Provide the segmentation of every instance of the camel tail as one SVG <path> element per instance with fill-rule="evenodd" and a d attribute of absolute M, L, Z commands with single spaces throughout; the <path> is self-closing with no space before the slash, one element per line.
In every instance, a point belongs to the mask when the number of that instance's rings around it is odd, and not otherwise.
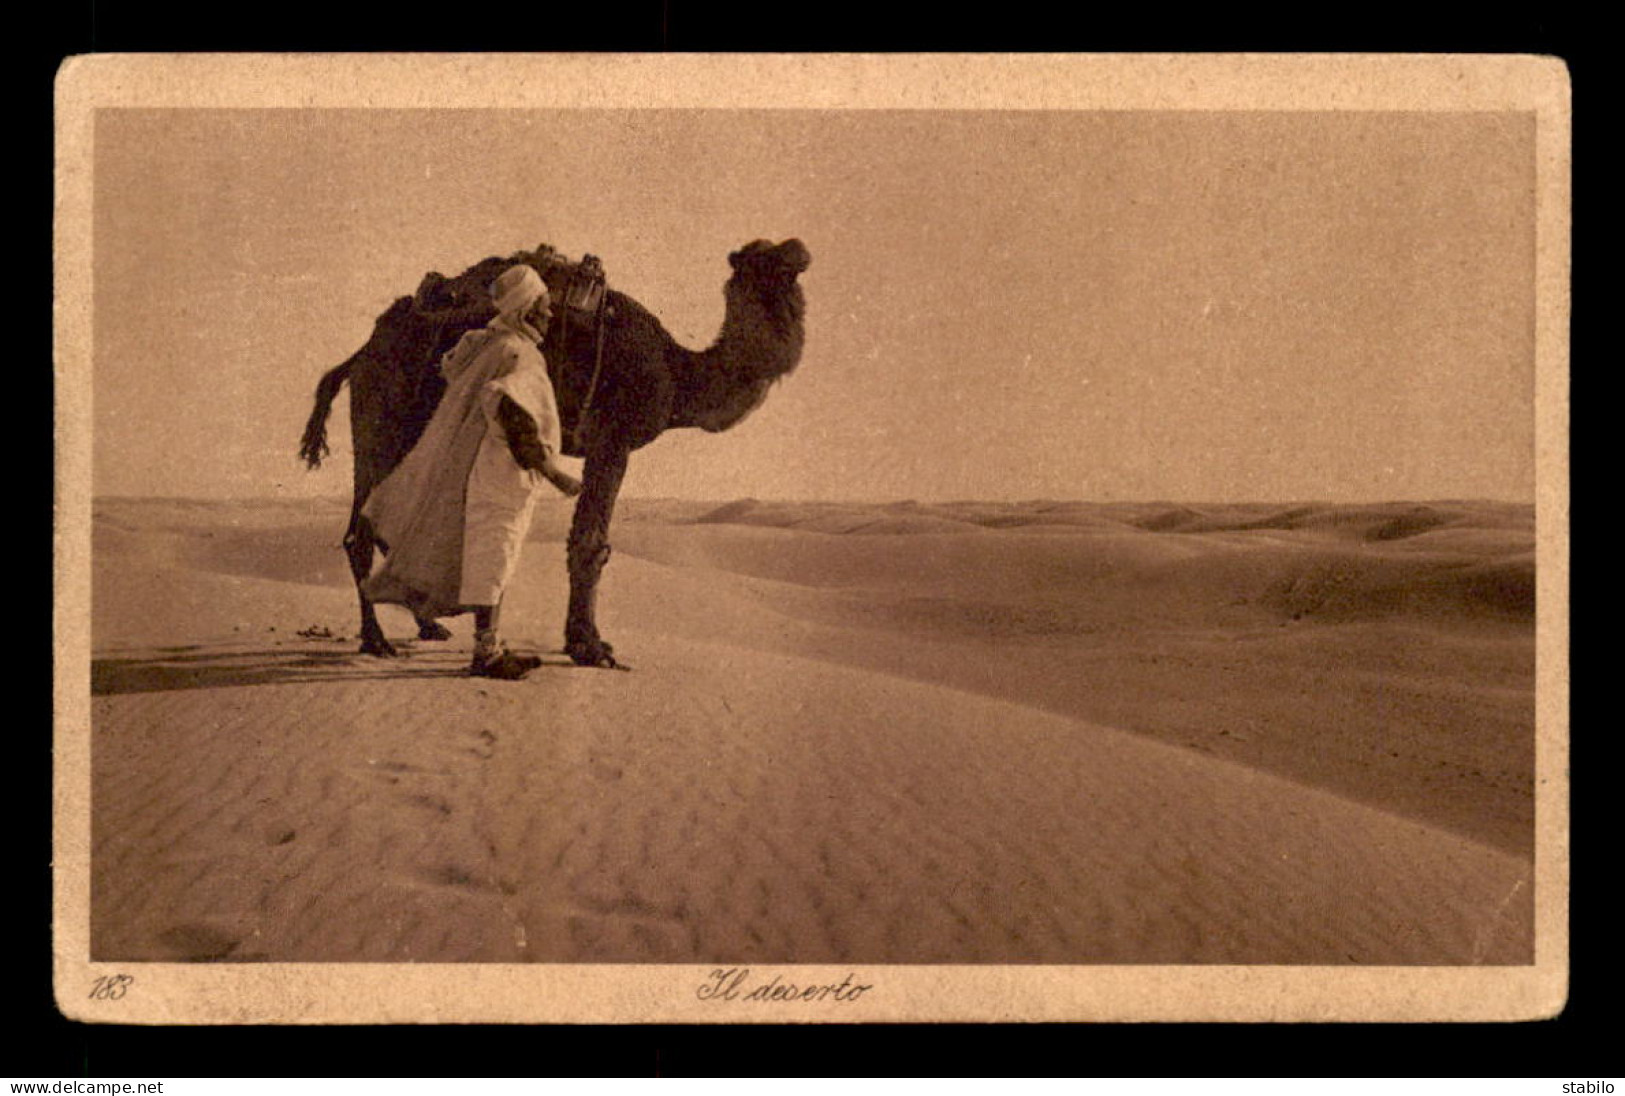
<path fill-rule="evenodd" d="M 316 389 L 314 407 L 305 427 L 299 454 L 309 469 L 317 469 L 330 451 L 327 441 L 326 426 L 332 404 L 342 386 L 349 378 L 354 358 L 324 374 Z"/>

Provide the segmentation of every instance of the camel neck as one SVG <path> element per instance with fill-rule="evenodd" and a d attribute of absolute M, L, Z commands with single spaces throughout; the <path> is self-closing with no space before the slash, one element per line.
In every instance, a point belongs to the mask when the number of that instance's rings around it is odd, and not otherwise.
<path fill-rule="evenodd" d="M 712 346 L 698 355 L 700 367 L 708 371 L 717 370 L 746 382 L 775 378 L 791 371 L 799 360 L 803 341 L 802 302 L 799 288 L 791 286 L 787 292 L 777 293 L 741 286 L 735 279 L 725 289 L 726 309 L 723 327 Z"/>
<path fill-rule="evenodd" d="M 764 400 L 773 381 L 794 369 L 802 349 L 803 338 L 799 290 L 783 297 L 769 297 L 731 282 L 727 288 L 727 309 L 723 329 L 712 347 L 690 356 L 688 376 L 684 377 L 676 424 L 700 427 L 709 431 L 720 431 L 740 422 Z"/>

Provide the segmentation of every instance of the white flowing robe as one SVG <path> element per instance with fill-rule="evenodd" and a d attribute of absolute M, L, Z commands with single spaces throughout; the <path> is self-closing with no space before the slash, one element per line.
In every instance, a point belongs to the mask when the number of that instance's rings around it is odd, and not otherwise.
<path fill-rule="evenodd" d="M 404 604 L 421 615 L 449 615 L 471 606 L 497 604 L 510 581 L 531 522 L 536 496 L 546 479 L 514 461 L 497 413 L 505 395 L 532 418 L 542 445 L 554 454 L 561 450 L 561 430 L 554 397 L 534 328 L 512 317 L 499 317 L 484 329 L 467 334 L 440 363 L 448 388 L 418 443 L 397 468 L 371 493 L 362 510 L 387 548 L 386 564 L 363 584 L 363 592 L 375 602 Z"/>

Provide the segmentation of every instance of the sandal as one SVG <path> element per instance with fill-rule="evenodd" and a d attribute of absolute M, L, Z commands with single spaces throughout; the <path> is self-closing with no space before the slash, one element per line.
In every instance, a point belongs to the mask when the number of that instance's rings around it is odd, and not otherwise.
<path fill-rule="evenodd" d="M 471 675 L 504 680 L 518 680 L 541 665 L 542 661 L 540 657 L 517 655 L 504 647 L 485 654 L 476 650 L 469 671 Z"/>

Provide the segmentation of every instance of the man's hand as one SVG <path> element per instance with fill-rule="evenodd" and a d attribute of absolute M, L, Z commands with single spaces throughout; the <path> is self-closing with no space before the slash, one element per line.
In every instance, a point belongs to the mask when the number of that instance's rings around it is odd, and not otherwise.
<path fill-rule="evenodd" d="M 568 498 L 580 495 L 581 482 L 558 466 L 550 449 L 541 443 L 533 419 L 508 396 L 503 395 L 498 407 L 498 416 L 512 456 L 520 467 L 537 471 Z"/>

